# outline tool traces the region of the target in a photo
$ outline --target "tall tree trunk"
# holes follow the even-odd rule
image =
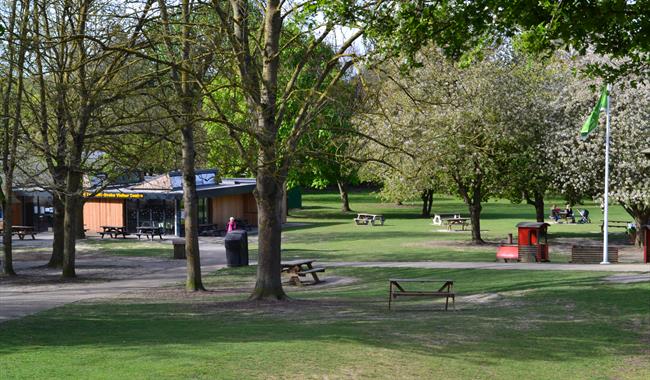
[[[284,300],[288,298],[283,290],[281,280],[281,224],[282,206],[281,208],[283,183],[278,180],[274,172],[267,167],[263,166],[257,172],[257,184],[255,192],[258,208],[258,226],[259,230],[258,239],[259,252],[256,284],[250,299],[257,300],[265,299]]]
[[[3,265],[3,273],[9,275],[16,275],[13,267],[12,244],[12,224],[13,212],[11,203],[12,195],[11,182],[6,180],[2,182],[4,197],[2,204],[2,207],[4,212],[3,217],[3,246],[4,260],[2,261]]]
[[[472,233],[472,242],[475,244],[483,244],[485,243],[481,237],[480,216],[482,209],[481,201],[482,197],[480,184],[482,183],[481,178],[479,178],[475,181],[479,184],[475,184],[471,189],[471,194],[463,184],[458,179],[456,181],[459,187],[459,191],[467,206],[470,214]]]
[[[65,197],[64,214],[64,246],[63,269],[62,273],[64,277],[71,278],[76,276],[75,266],[76,256],[76,226],[77,210],[79,203],[80,192],[79,189],[81,174],[78,170],[71,169],[68,173],[67,178],[67,185]]]
[[[538,222],[544,222],[545,220],[545,207],[543,195],[539,194],[540,193],[535,193],[535,200],[536,220]]]
[[[478,204],[470,205],[469,207],[470,217],[472,225],[472,239],[473,243],[478,244],[485,244],[481,236],[480,216],[482,209],[480,202]]]
[[[78,203],[75,230],[75,238],[79,240],[80,239],[86,239],[84,228],[83,207],[84,203],[83,198],[79,196]],[[80,189],[82,189],[83,184],[80,184]]]
[[[428,190],[424,190],[421,196],[422,202],[423,200],[422,211],[422,217],[429,217],[431,214],[433,195],[433,190],[429,189]]]
[[[198,236],[198,201],[196,189],[195,160],[195,150],[192,121],[189,121],[190,124],[182,128],[183,186],[183,196],[185,216],[185,248],[187,268],[186,290],[193,291],[205,290],[202,282],[199,245]]]
[[[472,232],[472,242],[475,244],[485,244],[481,236],[480,216],[482,209],[481,203],[483,196],[482,190],[483,176],[479,163],[476,160],[474,163],[476,175],[469,181],[469,185],[465,184],[460,177],[453,175],[454,180],[458,186],[459,192],[469,209]]]
[[[422,209],[421,216],[424,217],[428,217],[430,214],[427,213],[428,197],[428,190],[424,190],[421,194],[422,205]]]
[[[17,82],[15,98],[11,100],[13,78],[12,73],[14,69],[14,55],[13,38],[7,39],[8,45],[9,72],[6,76],[7,86],[3,96],[3,115],[4,138],[2,163],[4,178],[3,185],[3,203],[5,215],[5,220],[3,241],[4,245],[4,254],[3,273],[10,275],[14,275],[11,234],[12,230],[12,216],[11,202],[14,195],[12,191],[15,167],[17,163],[17,150],[19,131],[22,126],[22,98],[24,86],[24,71],[27,40],[27,28],[29,17],[29,2],[22,2],[20,33],[18,37],[19,49],[16,66],[17,72],[16,76]],[[13,33],[17,1],[13,1],[12,5],[9,35]],[[12,100],[14,105],[14,113],[11,128],[9,121],[9,104]]]
[[[47,266],[51,268],[62,268],[63,264],[64,238],[64,216],[65,214],[64,203],[59,195],[53,195],[53,207],[54,211],[53,216],[53,222],[52,226],[53,236],[52,253]]]
[[[535,207],[536,219],[537,222],[545,222],[545,206],[543,194],[537,191],[534,191],[534,196],[532,200],[529,196],[526,196],[526,203]]]
[[[258,241],[259,251],[256,286],[250,298],[255,300],[266,299],[283,300],[288,298],[282,289],[281,278],[281,231],[283,191],[287,168],[279,169],[276,142],[279,126],[276,122],[277,87],[279,67],[279,47],[282,24],[280,0],[267,0],[263,26],[264,30],[263,59],[259,107],[257,112],[260,149],[257,172],[257,183],[255,194],[258,206],[258,220],[259,230]]]
[[[634,216],[635,223],[639,228],[636,234],[635,239],[635,245],[641,246],[644,244],[650,244],[650,242],[644,242],[645,233],[644,226],[650,226],[650,209],[644,213],[639,213]]]
[[[337,180],[338,190],[339,188],[340,198],[342,203],[341,207],[341,211],[346,212],[352,211],[351,210],[349,205],[349,201],[347,185],[346,183],[340,180]]]

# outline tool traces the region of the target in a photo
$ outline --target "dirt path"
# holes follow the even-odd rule
[[[21,241],[17,245],[30,247],[31,252],[15,262],[15,266],[21,276],[14,278],[0,277],[0,322],[21,317],[63,305],[83,300],[114,297],[127,292],[140,292],[178,283],[185,280],[186,272],[185,261],[162,258],[115,256],[81,250],[77,260],[77,270],[78,278],[71,280],[63,280],[60,276],[60,270],[49,269],[44,267],[51,242],[43,241]],[[442,262],[420,261],[418,262],[319,262],[327,267],[379,267],[451,269],[528,270],[558,270],[633,273],[633,281],[650,280],[650,264],[583,265],[550,263],[539,264],[531,263],[461,262]],[[203,273],[207,273],[225,266],[225,250],[221,239],[205,239],[201,244],[201,257]]]
[[[616,272],[639,272],[644,273],[650,276],[650,264],[612,264],[608,265],[592,264],[545,263],[508,263],[486,262],[442,262],[420,261],[418,262],[319,262],[319,264],[332,267],[378,267],[383,268],[387,267],[404,268],[457,269],[478,269],[501,270],[549,270],[572,271]]]
[[[37,254],[28,255],[26,260],[15,261],[14,267],[20,276],[14,278],[0,277],[0,322],[21,317],[63,305],[83,300],[114,297],[126,292],[140,291],[179,283],[185,280],[186,272],[186,261],[160,258],[113,256],[96,253],[90,254],[80,254],[76,260],[77,278],[70,280],[65,280],[60,277],[60,269],[50,269],[43,266],[47,260],[42,259],[35,261]],[[215,243],[203,243],[201,247],[201,261],[203,274],[213,271],[225,266],[225,251],[222,244]]]

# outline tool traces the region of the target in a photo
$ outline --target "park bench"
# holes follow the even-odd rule
[[[282,268],[282,272],[288,273],[290,277],[289,284],[294,285],[304,285],[300,278],[308,275],[312,275],[314,285],[321,281],[316,273],[323,273],[326,269],[322,267],[313,267],[312,263],[315,261],[310,259],[306,259],[304,260],[300,260],[286,261],[281,263]]]
[[[461,218],[461,217],[460,213],[449,213],[447,214],[434,214],[434,216],[432,219],[432,224],[435,225],[441,226],[443,225],[443,221],[448,219]]]
[[[358,216],[352,220],[354,220],[356,225],[372,225],[374,226],[379,225],[383,226],[386,219],[382,216],[384,215],[366,214],[361,213],[357,215]]]
[[[389,279],[389,292],[388,309],[391,310],[391,300],[400,297],[420,297],[441,298],[445,298],[445,311],[448,310],[449,298],[451,298],[453,307],[455,311],[455,294],[453,291],[453,280],[429,279]],[[404,283],[440,283],[443,285],[434,291],[410,290],[405,289]]]
[[[571,252],[571,263],[588,264],[597,264],[602,262],[603,254],[603,246],[579,246],[573,245]],[[618,248],[612,247],[608,247],[608,261],[611,263],[618,263]]]
[[[608,223],[608,228],[622,228],[626,230],[627,231],[629,225],[634,223],[629,221],[609,220]],[[604,231],[604,221],[600,224],[601,232],[602,234]]]

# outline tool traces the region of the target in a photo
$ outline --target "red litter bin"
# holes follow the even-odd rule
[[[546,262],[550,261],[549,258],[547,236],[547,229],[549,224],[541,222],[522,222],[517,224],[518,232],[518,254],[520,262]]]

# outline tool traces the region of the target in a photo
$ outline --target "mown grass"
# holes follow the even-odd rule
[[[171,258],[173,246],[167,242],[162,242],[157,240],[151,241],[147,241],[135,239],[86,239],[80,246],[80,251],[95,252],[99,252],[105,254],[119,256],[133,256],[146,257]]]
[[[350,193],[352,212],[341,212],[337,193],[323,192],[303,195],[303,210],[291,210],[289,221],[298,225],[284,229],[283,258],[317,258],[321,260],[367,261],[494,261],[495,245],[470,246],[471,231],[446,231],[445,227],[433,226],[431,218],[420,218],[421,206],[415,202],[399,206],[380,202],[373,194],[365,191]],[[484,203],[481,222],[481,234],[486,241],[494,243],[506,240],[508,232],[517,235],[516,224],[523,221],[535,221],[534,207],[524,204],[513,204],[503,199]],[[559,238],[592,238],[595,244],[603,240],[600,231],[602,216],[597,205],[589,202],[582,206],[573,208],[585,208],[591,211],[592,224],[552,224],[549,228],[550,243]],[[460,213],[467,217],[467,208],[460,199],[436,195],[431,213]],[[384,227],[356,226],[352,220],[358,212],[381,214],[387,218]],[[612,220],[629,220],[630,218],[621,207],[613,206],[610,210]],[[612,238],[619,242],[625,242],[626,238],[623,230],[613,230]],[[568,251],[552,256],[554,262],[568,262]],[[548,209],[553,202],[564,207],[560,200],[548,199]]]
[[[650,327],[649,283],[613,284],[602,282],[603,273],[404,269],[328,268],[325,285],[287,289],[295,301],[282,304],[253,304],[242,301],[253,283],[255,267],[222,270],[204,279],[209,288],[219,290],[202,297],[187,295],[129,298],[103,302],[75,304],[0,325],[0,366],[3,379],[61,378],[144,379],[340,378],[419,379],[423,378],[588,379],[598,378],[643,379],[650,377],[649,349]],[[456,312],[442,312],[440,302],[399,300],[393,312],[386,310],[387,282],[388,277],[422,277],[453,278],[459,297]]]

